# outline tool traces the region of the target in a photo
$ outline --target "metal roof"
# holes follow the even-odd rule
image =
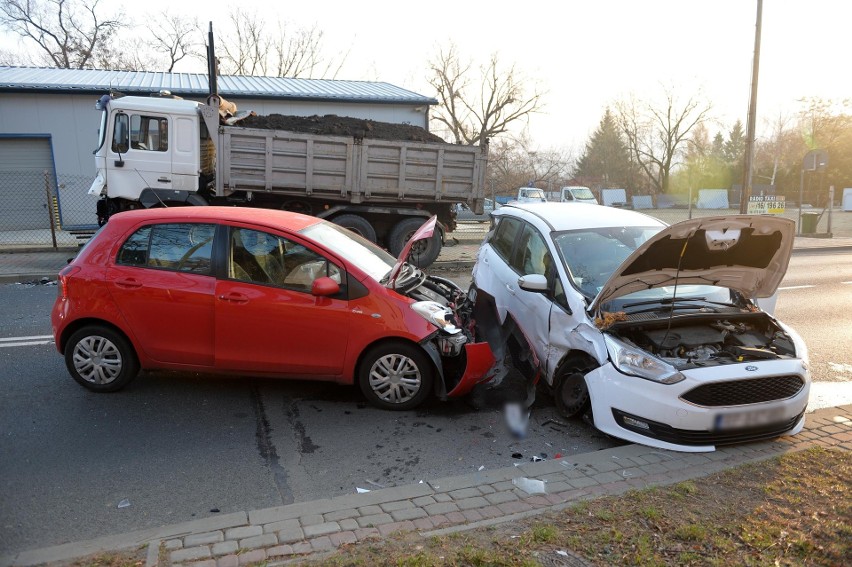
[[[0,92],[88,93],[104,93],[112,89],[128,94],[148,94],[166,90],[181,96],[206,96],[208,92],[208,79],[206,74],[123,71],[21,67],[0,66]],[[225,97],[264,98],[310,101],[346,101],[366,103],[402,103],[436,105],[436,100],[385,82],[241,76],[220,76],[218,80],[219,94]]]

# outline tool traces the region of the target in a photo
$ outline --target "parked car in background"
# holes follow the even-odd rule
[[[797,333],[760,308],[759,299],[773,296],[786,271],[792,249],[795,223],[785,218],[744,215],[698,218],[669,226],[647,215],[623,209],[576,203],[506,205],[494,213],[495,226],[487,236],[474,266],[471,294],[480,323],[489,312],[503,333],[491,333],[492,350],[497,354],[505,345],[495,344],[495,336],[506,343],[516,365],[532,381],[541,376],[563,416],[586,416],[602,432],[633,442],[680,451],[711,451],[718,445],[792,435],[802,430],[810,385],[807,348]]]
[[[562,187],[559,196],[561,202],[580,202],[598,204],[596,197],[588,187],[580,186],[565,186],[567,187]]]
[[[74,379],[89,390],[106,393],[124,388],[140,370],[162,369],[318,380],[359,385],[368,401],[381,408],[405,410],[418,406],[432,393],[441,398],[461,396],[486,378],[494,361],[488,343],[475,343],[469,327],[470,306],[463,291],[447,279],[429,276],[405,260],[421,240],[431,237],[437,219],[433,216],[414,235],[397,259],[349,230],[315,217],[269,209],[218,207],[148,208],[115,214],[59,275],[59,293],[51,315],[55,343]]]
[[[530,187],[522,187],[518,189],[517,197],[514,202],[522,203],[529,202],[546,202],[547,200],[545,192],[541,189]]]
[[[477,222],[484,223],[490,221],[490,216],[494,209],[494,202],[490,199],[485,199],[483,212],[481,215],[474,212],[468,207],[466,203],[458,203],[455,208],[456,216],[456,221],[463,222]]]

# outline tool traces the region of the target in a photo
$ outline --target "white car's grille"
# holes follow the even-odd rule
[[[791,398],[797,394],[805,384],[801,376],[795,375],[778,376],[713,383],[701,385],[683,394],[681,399],[694,404],[707,407],[734,406],[766,402]]]

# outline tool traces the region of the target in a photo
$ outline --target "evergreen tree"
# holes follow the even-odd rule
[[[617,123],[608,107],[596,131],[592,134],[576,167],[574,177],[586,184],[598,188],[615,187],[632,189],[635,169],[632,163],[629,150],[622,136]]]
[[[723,148],[724,159],[729,169],[731,184],[737,184],[742,183],[743,179],[745,150],[746,142],[742,122],[737,120],[731,130]]]

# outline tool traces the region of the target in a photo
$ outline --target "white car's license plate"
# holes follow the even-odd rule
[[[786,416],[786,410],[782,407],[776,407],[772,408],[754,409],[746,411],[726,413],[721,413],[716,416],[715,421],[715,430],[723,430],[740,429],[765,425],[771,423],[783,421]]]

